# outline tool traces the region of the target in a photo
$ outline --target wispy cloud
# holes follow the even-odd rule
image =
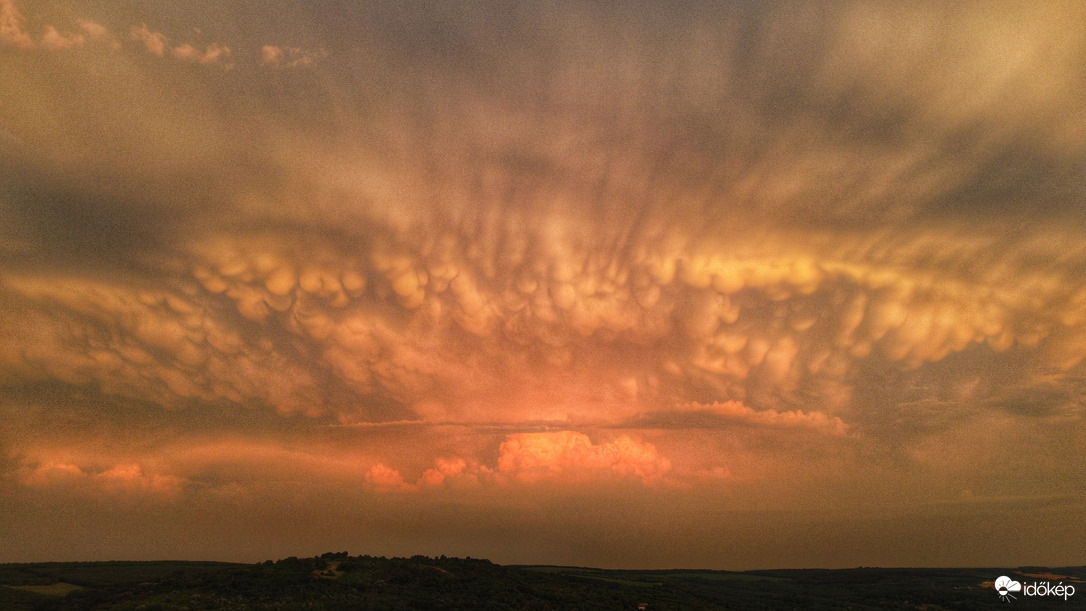
[[[35,46],[30,36],[26,30],[26,20],[15,0],[0,0],[0,44],[26,50],[33,49]]]
[[[171,45],[167,36],[162,33],[150,30],[144,23],[137,27],[133,26],[130,32],[130,39],[141,43],[147,52],[160,57],[170,56],[178,60],[205,65],[214,64],[225,64],[231,53],[231,48],[218,43],[210,43],[202,50],[190,43]]]
[[[188,43],[176,46],[171,49],[172,56],[180,60],[203,64],[215,64],[225,60],[231,53],[230,48],[214,43],[210,44],[202,51]]]
[[[168,39],[163,33],[151,31],[144,23],[139,26],[133,26],[130,31],[130,39],[141,43],[146,51],[154,55],[161,57],[165,55],[168,43]]]
[[[112,35],[106,27],[96,22],[84,20],[80,22],[80,31],[70,33],[61,33],[53,25],[46,26],[41,38],[40,47],[49,51],[56,51],[82,47],[88,44],[102,44],[110,47],[115,50],[120,48],[120,44]]]
[[[273,45],[264,45],[261,49],[261,61],[265,66],[290,68],[297,67],[307,67],[311,66],[320,59],[327,56],[327,52],[323,49],[309,50],[296,47],[284,47]]]

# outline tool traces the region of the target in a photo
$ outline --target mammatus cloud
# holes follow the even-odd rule
[[[216,511],[223,499],[248,499],[252,508],[338,504],[391,516],[370,530],[405,534],[440,512],[453,525],[458,510],[497,532],[537,531],[542,507],[579,548],[595,537],[656,542],[637,553],[664,563],[667,545],[737,550],[759,521],[792,520],[794,538],[772,545],[818,564],[854,532],[909,533],[909,520],[970,489],[977,498],[1054,498],[1055,481],[1080,479],[1086,346],[1086,255],[1081,206],[1086,158],[1083,38],[1076,4],[1018,9],[749,6],[639,7],[621,15],[582,4],[508,12],[429,6],[424,12],[316,9],[303,32],[289,11],[242,17],[219,5],[188,29],[150,8],[80,13],[67,25],[49,12],[24,20],[20,5],[3,2],[0,33],[12,63],[0,69],[13,94],[1,108],[0,222],[0,493],[29,506],[39,499],[149,497],[173,511]],[[1024,525],[1082,516],[1079,496],[1063,514],[998,515]],[[674,529],[616,516],[616,498],[650,513]],[[173,63],[262,65],[263,70],[177,70]],[[812,531],[844,537],[821,546]],[[119,52],[109,31],[128,33]],[[833,526],[806,529],[811,515]]]
[[[828,260],[816,264],[806,254],[766,261],[732,253],[690,260],[665,252],[601,268],[590,266],[567,272],[568,260],[547,252],[563,245],[552,240],[546,251],[503,252],[494,260],[472,260],[470,237],[450,236],[418,253],[384,244],[347,252],[314,242],[283,251],[284,242],[265,238],[201,245],[189,256],[162,264],[188,268],[187,279],[175,288],[148,292],[75,279],[8,276],[8,293],[72,322],[38,326],[34,352],[11,353],[7,366],[19,367],[50,345],[57,353],[35,357],[27,370],[53,371],[69,380],[92,380],[171,402],[192,397],[270,400],[278,411],[320,414],[331,410],[347,421],[368,416],[334,400],[337,394],[386,397],[415,410],[423,420],[487,421],[475,412],[498,400],[512,419],[615,422],[658,410],[690,411],[686,406],[701,393],[771,411],[797,412],[842,431],[855,371],[866,361],[888,362],[910,371],[974,349],[999,353],[1016,346],[1043,365],[1068,371],[1084,357],[1078,294],[1006,277],[997,291],[973,286],[955,276]],[[58,335],[72,324],[95,323],[101,336],[78,341]],[[575,361],[606,353],[591,380],[580,379]],[[125,367],[105,366],[86,354],[87,342]],[[556,404],[563,393],[586,393],[581,406]],[[504,260],[520,261],[519,269],[504,269],[491,280],[486,267],[505,265]],[[512,379],[519,389],[511,395],[501,389]],[[77,371],[61,372],[62,363],[80,363]],[[273,374],[272,362],[294,373]],[[597,255],[565,250],[586,261]],[[761,422],[784,422],[783,417],[767,416]],[[20,327],[8,330],[17,337],[27,332]],[[568,387],[548,396],[556,383]]]

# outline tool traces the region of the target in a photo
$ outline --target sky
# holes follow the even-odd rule
[[[353,554],[473,556],[500,562],[635,568],[1086,565],[1086,5],[1079,3],[686,2],[225,2],[0,0],[0,561],[187,559],[254,561],[346,550]]]

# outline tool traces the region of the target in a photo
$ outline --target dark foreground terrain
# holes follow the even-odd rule
[[[291,558],[252,565],[206,562],[119,562],[0,564],[0,609],[52,610],[115,609],[495,609],[566,610],[570,609],[663,610],[804,608],[808,609],[884,608],[889,609],[1070,609],[1086,607],[1086,568],[930,569],[771,570],[738,572],[694,570],[614,570],[543,566],[502,566],[478,559],[412,557],[400,558],[351,557],[344,552],[303,559]],[[991,583],[1002,574],[1025,584],[1071,585],[1076,591],[1070,598],[1018,594],[1010,602],[1001,601]]]

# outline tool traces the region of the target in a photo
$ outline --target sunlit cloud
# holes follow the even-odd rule
[[[288,68],[312,66],[318,60],[327,55],[325,50],[308,50],[296,47],[284,47],[273,45],[263,45],[261,49],[261,60],[264,65],[272,67],[284,67]]]
[[[669,461],[659,455],[651,444],[637,442],[626,436],[621,436],[610,442],[594,444],[587,435],[570,431],[552,433],[528,433],[513,435],[501,444],[498,470],[501,474],[523,481],[529,482],[552,478],[582,478],[601,471],[608,471],[621,476],[634,476],[646,483],[658,481],[670,468]]]
[[[73,34],[65,35],[61,34],[52,26],[47,26],[45,32],[42,37],[42,47],[49,50],[59,50],[82,46],[85,44],[86,40],[85,36],[81,34]]]
[[[93,496],[97,494],[122,494],[137,495],[142,498],[174,497],[180,492],[183,481],[173,476],[146,472],[138,463],[119,464],[95,471],[86,471],[76,465],[69,463],[46,463],[19,471],[16,475],[20,483],[26,486],[39,489],[48,488],[59,489]]]
[[[796,411],[780,412],[773,410],[755,410],[737,401],[705,405],[694,403],[678,406],[672,410],[644,413],[624,425],[633,428],[703,428],[726,427],[743,424],[759,427],[811,429],[833,435],[846,435],[849,427],[840,418],[828,416],[824,413],[815,411],[807,412]]]
[[[142,44],[147,52],[160,57],[165,55],[168,43],[168,39],[163,33],[151,31],[145,23],[138,26],[133,26],[130,31],[130,39],[138,42]]]
[[[58,51],[82,47],[90,43],[104,44],[116,50],[120,48],[120,44],[113,37],[105,26],[94,22],[85,20],[80,22],[80,28],[79,32],[65,33],[60,32],[52,25],[46,26],[41,38],[40,47],[49,51]]]
[[[203,64],[214,64],[219,62],[229,56],[231,52],[229,48],[216,43],[209,44],[202,52],[191,44],[186,43],[175,47],[171,50],[171,54],[178,59]]]
[[[130,39],[141,44],[147,52],[160,57],[170,56],[178,60],[205,65],[225,63],[231,54],[231,50],[228,46],[218,43],[209,44],[202,50],[189,42],[171,46],[169,39],[165,34],[151,30],[145,23],[138,26],[133,26],[130,31]]]
[[[15,0],[1,0],[0,5],[0,41],[3,45],[25,50],[34,48],[34,44],[25,28],[26,20]]]
[[[996,11],[982,6],[642,6],[621,14],[575,2],[510,12],[435,5],[422,12],[321,7],[303,19],[277,4],[249,16],[220,5],[201,15],[150,5],[125,8],[78,4],[62,12],[1,0],[0,43],[11,62],[0,78],[10,93],[0,112],[0,430],[0,494],[23,507],[72,494],[158,498],[159,521],[188,510],[195,525],[232,499],[289,510],[313,499],[374,509],[384,532],[417,532],[422,516],[457,508],[498,532],[531,531],[547,520],[571,532],[588,516],[643,533],[646,547],[724,545],[722,507],[797,529],[816,513],[836,530],[854,521],[901,520],[969,494],[998,499],[1002,485],[1039,500],[1082,473],[1086,338],[1086,245],[1082,217],[1086,144],[1083,9],[1069,2]],[[629,525],[614,506],[667,507],[668,524]],[[972,558],[963,542],[941,561],[960,564]],[[748,519],[731,521],[730,538],[756,530]],[[778,566],[796,549],[777,541]]]

